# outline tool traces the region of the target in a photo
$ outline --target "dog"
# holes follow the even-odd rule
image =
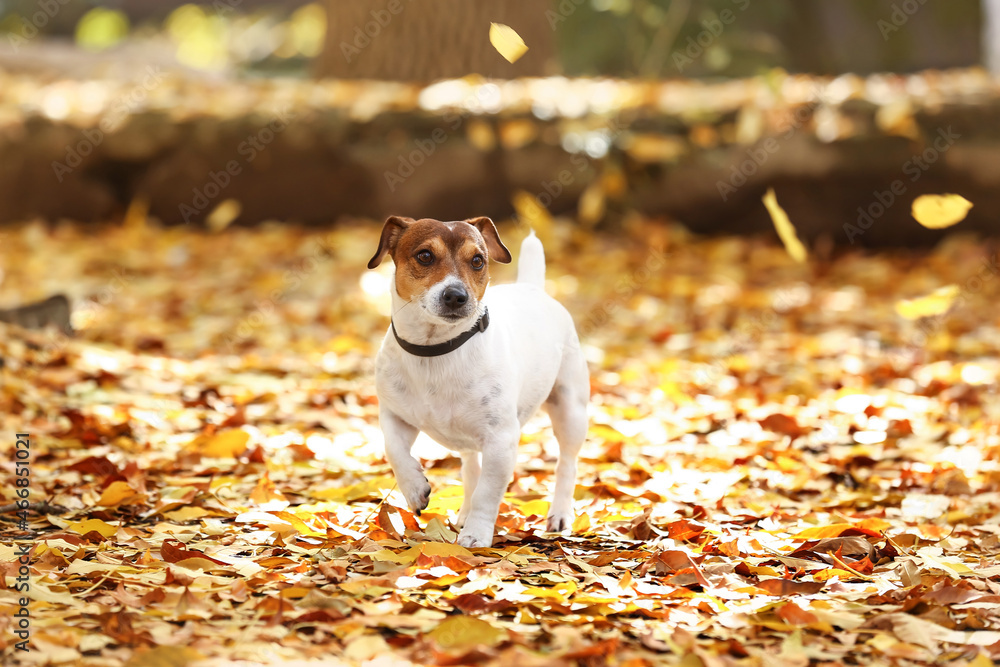
[[[391,323],[375,361],[375,382],[387,458],[410,509],[418,515],[427,506],[431,489],[420,464],[410,453],[419,431],[460,454],[464,496],[457,523],[460,529],[457,543],[466,547],[491,547],[500,503],[513,476],[522,426],[543,406],[548,412],[559,447],[555,489],[546,524],[548,532],[562,532],[571,528],[578,456],[588,430],[589,372],[570,313],[544,291],[545,259],[542,244],[532,231],[522,244],[515,283],[488,288],[490,260],[508,264],[513,260],[489,217],[452,222],[391,216],[384,223],[378,247],[367,268],[375,269],[388,254],[394,261]]]

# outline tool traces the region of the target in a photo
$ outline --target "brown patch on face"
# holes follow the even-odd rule
[[[489,281],[487,258],[488,254],[485,242],[474,226],[464,222],[447,223],[429,219],[422,219],[409,224],[399,237],[390,252],[396,266],[396,290],[402,299],[409,301],[419,296],[451,274],[457,276],[477,299],[482,299]],[[478,254],[483,257],[483,267],[477,270],[473,266],[473,260]],[[429,263],[421,262],[427,258],[423,251],[429,251],[433,257]]]

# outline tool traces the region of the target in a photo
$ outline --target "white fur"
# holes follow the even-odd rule
[[[436,298],[452,275],[406,303],[393,289],[393,321],[401,339],[424,346],[444,342],[473,327],[484,305],[489,307],[490,324],[486,331],[476,334],[460,348],[442,356],[425,358],[405,353],[389,330],[376,359],[376,384],[387,457],[410,508],[418,512],[427,506],[430,488],[419,462],[409,453],[419,430],[461,454],[465,497],[459,515],[459,544],[474,547],[491,546],[500,502],[513,475],[521,427],[544,404],[549,414],[560,449],[553,500],[547,519],[548,530],[560,532],[572,525],[577,454],[586,436],[589,376],[572,319],[563,306],[544,292],[544,253],[540,242],[532,233],[522,244],[517,283],[488,288],[482,304],[476,304],[471,316],[453,324],[436,315]]]

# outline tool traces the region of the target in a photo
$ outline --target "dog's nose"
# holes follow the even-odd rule
[[[464,287],[452,285],[446,288],[442,295],[442,299],[445,306],[451,309],[456,310],[460,308],[466,304],[468,300],[468,294]]]

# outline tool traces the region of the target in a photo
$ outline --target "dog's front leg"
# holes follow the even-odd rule
[[[419,431],[389,410],[381,407],[379,416],[381,428],[384,436],[386,456],[394,473],[398,487],[403,494],[410,509],[417,515],[427,507],[431,490],[420,463],[410,453]]]
[[[463,452],[461,456],[462,462],[461,472],[464,489],[463,501],[458,516],[456,525],[460,528],[463,527],[470,512],[472,507],[472,498],[481,474],[481,470],[480,455],[478,451]]]
[[[467,516],[457,541],[459,545],[467,547],[490,547],[492,543],[496,521],[503,496],[513,476],[519,439],[519,431],[499,430],[484,445],[482,453],[482,471],[472,496]]]

